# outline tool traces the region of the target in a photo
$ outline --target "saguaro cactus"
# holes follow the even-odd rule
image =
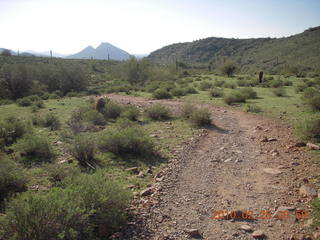
[[[262,70],[259,74],[259,83],[262,83],[263,79],[263,74]]]

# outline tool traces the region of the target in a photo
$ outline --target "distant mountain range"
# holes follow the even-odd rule
[[[103,42],[96,48],[92,48],[94,47],[90,46],[87,47],[81,51],[79,53],[67,56],[67,58],[86,59],[91,59],[89,58],[97,59],[101,59],[120,60],[125,60],[129,59],[131,55],[127,52],[109,43],[105,42]]]
[[[162,48],[151,53],[147,58],[157,63],[173,63],[176,61],[192,64],[198,64],[206,66],[211,66],[211,69],[217,68],[227,60],[235,62],[238,67],[245,71],[254,71],[267,70],[273,72],[278,72],[290,66],[300,66],[306,69],[320,69],[320,26],[318,27],[310,28],[302,33],[288,37],[280,38],[256,38],[246,39],[224,38],[211,37],[191,42],[179,43],[173,44]]]
[[[96,48],[91,47],[93,46],[88,46],[78,53],[70,55],[57,53],[55,52],[52,53],[54,57],[66,58],[81,59],[101,59],[120,60],[125,60],[129,59],[131,55],[127,52],[109,43],[105,42],[103,42]],[[32,56],[49,57],[50,55],[50,51],[43,52],[39,52],[32,50],[27,50],[29,51],[19,53],[20,56]],[[141,58],[147,56],[147,54],[137,54],[135,55],[137,58]],[[6,49],[10,51],[12,55],[17,55],[17,52],[13,51],[14,50]],[[4,49],[5,51],[5,48],[0,48],[0,55]]]

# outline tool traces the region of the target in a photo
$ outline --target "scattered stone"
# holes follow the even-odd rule
[[[154,189],[150,187],[146,189],[141,192],[140,195],[142,197],[150,195],[154,193]]]
[[[247,225],[242,225],[240,228],[240,229],[245,231],[246,232],[252,232],[252,230],[251,226]]]
[[[299,190],[299,193],[304,196],[317,197],[317,195],[318,195],[316,190],[315,189],[311,187],[306,185],[302,185]]]
[[[277,175],[282,173],[280,170],[271,168],[265,168],[262,170],[266,173],[273,175]]]
[[[261,126],[257,126],[253,129],[258,130],[262,130],[262,127]]]
[[[202,236],[199,231],[198,229],[188,229],[184,231],[189,234],[191,237],[196,238],[202,238]]]
[[[262,142],[268,142],[268,138],[264,136],[261,141]]]
[[[320,231],[316,231],[318,232],[313,233],[313,238],[316,239],[320,239]]]
[[[57,162],[57,164],[62,164],[68,161],[65,159],[62,160]]]
[[[272,156],[279,156],[279,153],[277,149],[273,149],[271,152]]]
[[[275,138],[268,138],[268,142],[277,141],[277,139]]]
[[[139,178],[144,178],[145,176],[144,172],[142,171],[141,170],[137,176]]]
[[[296,143],[292,146],[297,147],[302,147],[306,146],[306,143],[302,141],[300,141]]]
[[[229,158],[224,161],[226,163],[231,161],[232,159],[233,158]]]
[[[252,237],[255,238],[264,238],[267,236],[264,234],[265,233],[260,230],[256,230],[258,231],[254,231],[252,234]]]
[[[312,150],[320,150],[320,146],[317,145],[312,143],[307,143],[307,146]]]
[[[157,137],[159,136],[156,134],[151,134],[148,136],[156,138]]]

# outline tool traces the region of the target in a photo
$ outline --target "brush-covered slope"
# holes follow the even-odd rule
[[[213,37],[190,42],[173,44],[160,49],[151,53],[148,57],[152,61],[160,63],[173,63],[176,59],[181,62],[196,64],[202,64],[206,65],[211,63],[213,68],[218,66],[227,59],[233,61],[244,70],[252,70],[261,69],[277,71],[293,66],[301,66],[305,68],[317,69],[320,65],[320,27],[311,28],[299,34],[284,38],[268,38],[246,39],[239,39],[217,38]]]

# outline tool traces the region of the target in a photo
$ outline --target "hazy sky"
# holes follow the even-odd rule
[[[104,41],[115,45],[131,53],[148,53],[159,48],[172,43],[190,41],[212,36],[241,38],[262,37],[281,37],[296,34],[308,28],[320,25],[320,0],[0,0],[0,27],[1,31],[0,46],[12,49],[46,51],[52,48],[54,52],[67,53],[75,53],[90,45],[95,47]]]

